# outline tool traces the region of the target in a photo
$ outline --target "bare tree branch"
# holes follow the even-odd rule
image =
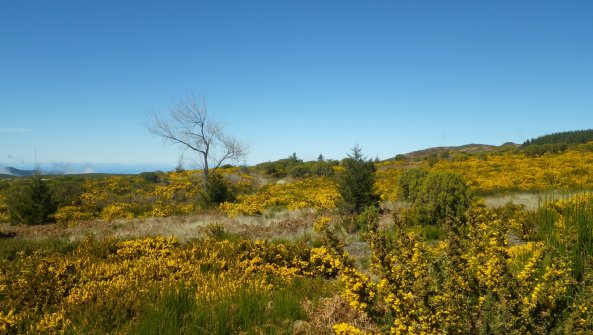
[[[169,109],[168,117],[164,117],[154,111],[146,113],[145,126],[150,133],[160,137],[166,142],[183,146],[183,151],[189,149],[195,152],[198,157],[198,164],[203,170],[205,178],[208,178],[209,173],[217,169],[226,161],[239,161],[247,155],[247,147],[237,139],[224,134],[222,126],[208,119],[207,105],[203,98],[196,99],[193,95],[189,95],[184,98],[174,100]]]

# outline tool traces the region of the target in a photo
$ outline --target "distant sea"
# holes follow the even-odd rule
[[[38,164],[40,169],[43,173],[54,174],[74,174],[97,173],[122,174],[137,174],[142,172],[159,171],[171,171],[175,169],[175,164],[157,164],[145,163],[131,164],[109,163],[72,163],[44,162]],[[13,167],[22,170],[35,170],[35,164],[31,163],[4,163],[0,162],[0,174],[6,172],[6,167]]]

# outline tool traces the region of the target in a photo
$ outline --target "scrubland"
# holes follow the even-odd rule
[[[198,201],[204,182],[199,171],[152,173],[132,176],[78,177],[54,177],[47,180],[58,204],[50,225],[9,225],[8,198],[20,180],[0,181],[0,272],[0,334],[454,334],[593,334],[593,195],[593,153],[578,146],[562,152],[532,156],[516,151],[496,151],[485,154],[453,154],[446,157],[413,161],[400,160],[376,163],[374,190],[381,199],[380,207],[349,214],[340,211],[341,198],[337,178],[345,169],[340,163],[312,174],[300,169],[299,175],[270,174],[256,168],[233,167],[219,170],[232,189],[234,197],[215,206],[205,206]],[[444,218],[428,223],[413,201],[402,198],[400,174],[413,167],[428,173],[445,171],[462,176],[471,194],[471,203],[460,216],[449,210]]]

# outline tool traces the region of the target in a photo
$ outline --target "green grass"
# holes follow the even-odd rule
[[[35,251],[39,251],[47,253],[54,253],[65,254],[72,251],[77,247],[78,243],[69,241],[62,238],[51,237],[53,238],[36,239],[14,238],[4,238],[0,239],[0,259],[13,260],[18,252],[23,252],[26,254],[30,254]]]
[[[195,289],[181,285],[169,289],[148,312],[144,314],[132,328],[131,334],[213,334],[292,334],[292,326],[296,320],[307,320],[307,315],[303,308],[301,303],[305,298],[314,301],[327,294],[333,289],[333,284],[315,279],[301,279],[294,279],[292,284],[285,288],[268,293],[260,292],[248,288],[244,288],[230,295],[214,301],[206,301],[195,296]]]
[[[435,225],[427,225],[422,227],[422,231],[421,233],[423,238],[428,241],[436,240],[440,240],[443,234],[442,233],[439,227]]]
[[[555,224],[560,218],[559,214],[552,210],[546,205],[541,206],[534,214],[538,226],[536,238],[544,242],[553,248],[555,254],[570,259],[572,265],[574,278],[578,281],[582,280],[585,270],[587,261],[593,254],[593,203],[590,201],[586,203],[576,203],[563,209],[560,214],[564,217],[564,228],[561,232]]]

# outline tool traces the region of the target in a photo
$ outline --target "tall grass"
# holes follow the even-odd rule
[[[153,307],[139,319],[129,334],[206,334],[210,335],[223,334],[293,334],[293,324],[298,320],[307,320],[307,315],[300,303],[306,298],[311,299],[325,294],[327,289],[326,285],[312,279],[295,279],[294,283],[286,288],[271,292],[263,292],[245,287],[233,293],[211,301],[207,301],[196,295],[196,289],[182,285],[169,289]]]
[[[579,282],[583,277],[587,261],[593,254],[593,198],[584,194],[579,194],[574,197],[572,201],[567,201],[561,206],[555,206],[551,201],[546,201],[535,213],[535,219],[538,224],[537,238],[545,242],[554,249],[555,254],[568,258],[572,263],[574,278]]]
[[[40,251],[46,253],[54,253],[65,254],[73,250],[77,247],[78,243],[69,241],[67,239],[54,237],[49,238],[37,239],[14,238],[10,237],[11,238],[0,238],[0,259],[13,260],[19,252],[23,252],[26,254],[30,254],[35,251]]]

